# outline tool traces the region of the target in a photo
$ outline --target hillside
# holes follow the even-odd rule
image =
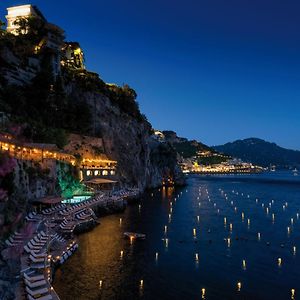
[[[184,158],[189,158],[195,156],[199,154],[199,152],[203,152],[208,151],[215,152],[213,149],[206,145],[202,143],[195,140],[189,140],[185,138],[179,137],[177,135],[174,131],[161,131],[164,135],[166,141],[170,143],[176,150],[178,154]]]
[[[300,165],[300,151],[292,150],[281,147],[274,143],[268,142],[264,140],[256,138],[248,138],[243,140],[239,140],[221,145],[217,146],[213,146],[214,149],[221,152],[241,159],[248,162],[266,167],[271,165],[275,165],[279,168],[295,167]]]
[[[168,144],[176,151],[177,155],[177,159],[181,165],[183,164],[192,162],[203,165],[209,165],[218,164],[228,160],[230,157],[222,155],[212,148],[198,141],[194,140],[188,140],[187,138],[179,137],[176,132],[170,130],[160,131],[156,130],[154,133],[154,137],[158,140],[164,144]]]

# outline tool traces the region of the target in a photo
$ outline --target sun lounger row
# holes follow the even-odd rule
[[[17,246],[23,243],[24,236],[20,234],[14,234],[12,235],[5,241],[6,245],[11,247],[13,246]]]
[[[48,300],[52,299],[52,297],[50,293],[50,284],[46,281],[45,276],[39,273],[28,273],[28,274],[24,272],[23,274],[24,282],[26,287],[25,289],[27,293],[27,298],[31,300],[34,299],[44,300]]]
[[[60,229],[64,230],[65,231],[73,231],[75,226],[74,222],[72,221],[65,221],[67,220],[63,221],[60,225]]]
[[[66,240],[61,236],[57,233],[52,237],[59,242],[65,242]]]
[[[24,246],[24,250],[28,253],[32,252],[30,251],[38,252],[44,247],[50,237],[42,231],[35,236]]]
[[[51,300],[52,298],[51,294],[50,293],[50,285],[45,279],[44,275],[34,274],[36,275],[31,275],[24,273],[23,275],[24,277],[25,289],[27,293],[27,299],[32,300]]]
[[[42,214],[46,215],[51,214],[59,210],[61,210],[65,208],[67,206],[64,204],[60,204],[58,205],[57,205],[51,208],[45,209],[42,211]]]
[[[91,217],[91,212],[89,211],[83,211],[81,212],[76,214],[76,218],[80,220],[85,220],[90,217]]]
[[[35,212],[30,212],[26,217],[25,219],[28,221],[33,221],[31,222],[39,221],[41,220],[40,216]]]
[[[94,204],[100,201],[103,201],[104,199],[104,194],[99,194],[93,198],[90,199],[83,202],[79,204],[73,205],[72,206],[65,209],[61,211],[60,212],[61,215],[66,216],[75,211],[89,207],[92,204]]]

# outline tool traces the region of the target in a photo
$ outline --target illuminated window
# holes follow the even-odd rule
[[[106,170],[104,170],[102,174],[105,176],[109,175],[108,174],[108,171]]]
[[[111,170],[110,173],[111,175],[115,175],[115,171],[113,170]]]
[[[95,176],[97,176],[99,172],[98,171],[97,169],[94,173]]]
[[[90,176],[91,175],[91,171],[89,170],[86,172],[87,176]]]

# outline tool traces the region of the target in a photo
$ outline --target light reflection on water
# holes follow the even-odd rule
[[[292,289],[295,289],[295,300],[300,290],[300,258],[294,250],[300,247],[300,221],[296,214],[300,212],[300,182],[285,175],[281,178],[273,174],[248,177],[233,176],[212,178],[194,176],[189,179],[189,187],[175,190],[164,189],[146,194],[140,205],[130,206],[124,213],[103,218],[100,226],[90,232],[79,237],[79,250],[56,273],[54,286],[62,300],[71,299],[202,299],[204,291],[204,299],[291,299]],[[131,244],[123,238],[123,231],[133,231],[146,233],[147,237],[145,241],[135,241]],[[290,228],[289,234],[286,227]]]

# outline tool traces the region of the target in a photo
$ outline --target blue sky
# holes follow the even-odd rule
[[[86,1],[48,0],[36,0],[33,4],[37,5],[49,21],[62,27],[66,32],[67,39],[71,41],[79,41],[85,53],[87,67],[92,71],[98,72],[103,80],[120,84],[127,83],[137,91],[140,107],[156,129],[173,129],[181,136],[199,140],[210,145],[220,144],[240,138],[257,137],[275,142],[282,146],[300,150],[300,2],[296,0],[208,0],[156,0],[148,1],[134,0]],[[1,18],[4,19],[5,7],[29,2],[24,1],[2,0],[0,4]]]

